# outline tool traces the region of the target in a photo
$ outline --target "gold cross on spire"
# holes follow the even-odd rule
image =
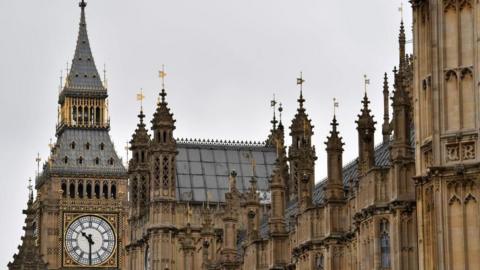
[[[335,117],[336,115],[336,108],[340,107],[339,106],[339,103],[336,98],[333,98],[333,112]]]
[[[141,108],[142,111],[143,109],[143,101],[145,98],[143,91],[143,88],[141,88],[139,93],[136,94],[136,100],[140,102]]]
[[[371,84],[370,83],[370,79],[366,76],[368,75],[364,74],[364,90],[366,95],[367,91],[367,85]]]

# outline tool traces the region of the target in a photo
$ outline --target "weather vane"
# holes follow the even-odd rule
[[[165,65],[162,65],[162,69],[159,72],[159,77],[161,78],[162,82],[162,89],[166,88],[165,87],[165,78],[167,75],[167,73],[165,71]]]
[[[138,102],[139,100],[141,107],[142,112],[143,110],[143,101],[145,98],[143,91],[143,89],[141,88],[139,93],[136,94],[136,98]]]
[[[303,88],[303,84],[305,81],[303,78],[303,74],[304,73],[300,72],[300,76],[301,77],[297,78],[297,85],[300,85],[300,90],[302,93]]]
[[[368,75],[364,74],[364,90],[366,95],[367,91],[367,85],[371,84],[370,83],[370,79],[366,76]]]
[[[336,98],[333,98],[333,108],[334,116],[336,116],[336,110],[339,106],[339,103]]]

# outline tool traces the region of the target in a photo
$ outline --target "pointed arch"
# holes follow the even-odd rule
[[[382,218],[380,221],[379,225],[380,237],[380,250],[381,254],[380,259],[381,267],[384,269],[389,269],[391,265],[390,244],[390,226],[389,222],[386,218]]]
[[[475,98],[474,89],[473,74],[471,68],[464,68],[461,72],[461,97],[462,119],[462,128],[467,129],[471,129],[475,128]]]
[[[458,82],[456,72],[452,70],[448,70],[445,75],[446,82],[445,93],[445,104],[446,104],[444,113],[446,121],[446,130],[458,130],[460,127],[459,122],[460,124],[459,109],[459,99]]]

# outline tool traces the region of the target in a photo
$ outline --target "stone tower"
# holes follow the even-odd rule
[[[125,226],[127,214],[127,176],[126,171],[116,153],[109,135],[110,127],[108,113],[107,89],[101,80],[94,61],[87,33],[85,14],[86,4],[83,0],[79,5],[81,10],[78,38],[73,61],[64,86],[59,95],[59,121],[56,131],[57,140],[51,147],[51,154],[41,173],[36,180],[37,197],[31,208],[35,210],[34,221],[37,225],[35,239],[45,262],[48,263],[48,269],[69,269],[77,267],[123,269],[124,259]]]
[[[474,30],[480,27],[477,1],[469,0],[412,0],[414,23],[414,64],[413,98],[417,101],[414,108],[415,112],[416,170],[420,269],[475,269],[480,265],[480,242],[478,197],[480,189],[478,179],[479,174],[478,137],[479,120],[477,75],[479,71],[479,60],[477,51],[478,31]]]

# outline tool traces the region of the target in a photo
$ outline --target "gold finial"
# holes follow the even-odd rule
[[[335,118],[336,114],[336,110],[339,106],[339,103],[336,98],[333,98],[333,113]]]
[[[401,20],[403,21],[404,11],[403,5],[403,1],[401,1],[400,6],[398,9],[399,13],[400,11],[401,16]]]
[[[370,83],[370,79],[366,76],[368,75],[364,74],[364,86],[365,96],[367,92],[367,85],[371,84]]]
[[[52,138],[50,138],[49,141],[48,147],[51,149],[53,149],[54,145],[53,146]]]
[[[141,111],[143,111],[143,101],[145,98],[144,94],[143,93],[143,89],[141,88],[139,93],[136,94],[136,98],[138,102],[139,100],[141,107]]]
[[[305,81],[303,78],[303,72],[300,72],[300,76],[301,77],[297,78],[297,85],[300,85],[300,90],[302,90],[303,84]]]

